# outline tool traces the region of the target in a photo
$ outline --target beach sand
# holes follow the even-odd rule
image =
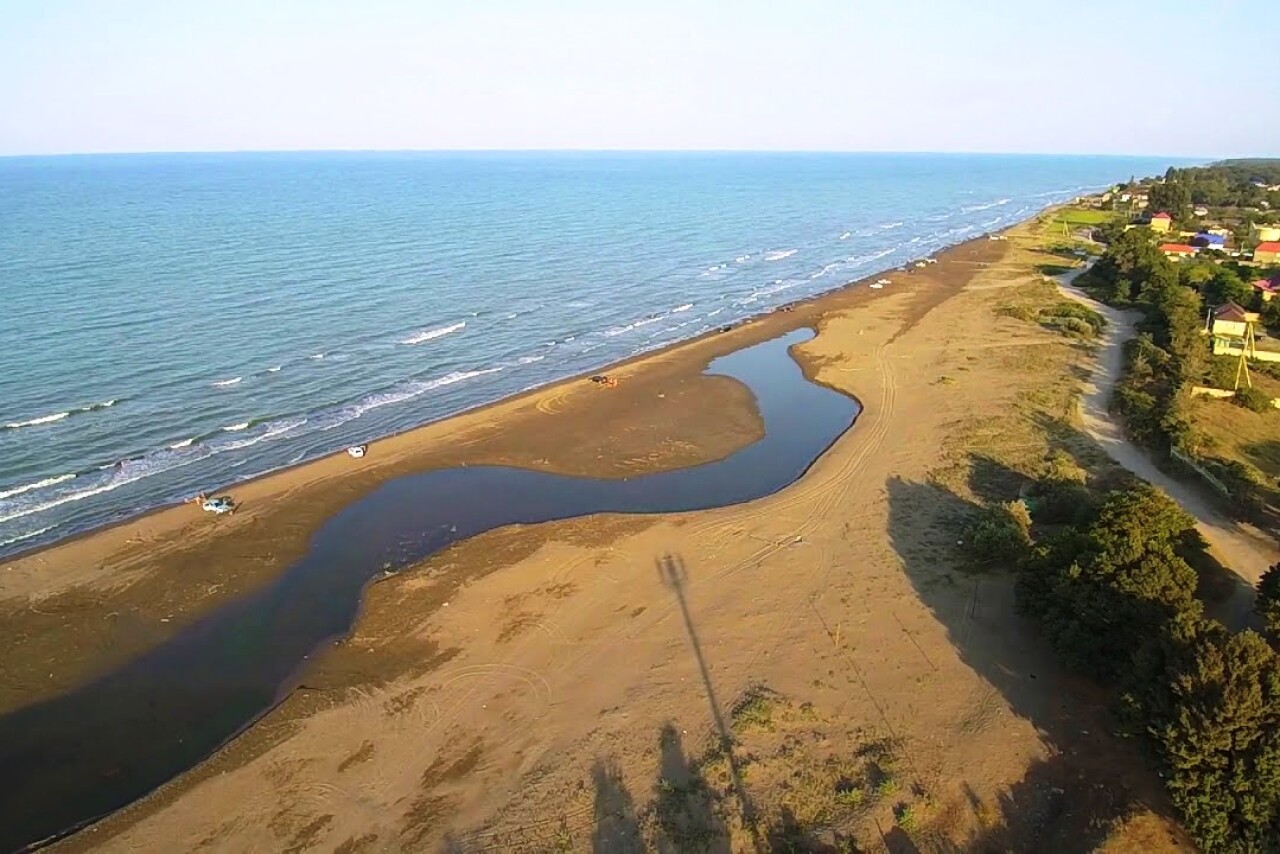
[[[244,510],[231,519],[210,519],[193,507],[171,508],[0,566],[0,603],[16,640],[3,653],[4,709],[26,705],[119,664],[215,606],[263,583],[300,554],[310,533],[335,510],[395,475],[466,462],[501,463],[613,478],[720,458],[760,436],[750,395],[735,381],[700,376],[709,359],[804,325],[819,333],[794,351],[809,377],[862,400],[864,413],[800,481],[774,495],[735,507],[664,516],[601,516],[497,530],[468,540],[369,588],[353,635],[316,658],[296,692],[214,757],[137,804],[60,843],[66,849],[365,850],[638,850],[668,843],[678,850],[723,830],[735,851],[779,847],[791,825],[842,823],[860,844],[895,849],[926,824],[937,837],[1019,850],[1079,850],[1088,833],[1123,820],[1127,833],[1108,850],[1171,850],[1179,845],[1156,782],[1128,746],[1112,739],[1103,696],[1062,672],[1013,609],[1011,578],[964,573],[954,555],[954,522],[967,508],[929,482],[958,424],[985,423],[997,432],[1042,377],[1028,370],[1027,352],[1069,347],[1056,334],[994,314],[1000,295],[1035,276],[1023,246],[1030,226],[1020,226],[1009,243],[976,240],[940,254],[938,265],[893,275],[887,289],[849,288],[608,370],[622,381],[612,390],[577,379],[374,444],[361,462],[338,455],[235,488]]]

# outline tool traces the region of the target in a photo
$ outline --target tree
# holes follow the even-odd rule
[[[1208,305],[1218,306],[1230,301],[1246,306],[1252,301],[1254,292],[1252,286],[1244,281],[1234,270],[1224,267],[1218,267],[1203,291]]]
[[[1018,603],[1024,612],[1038,619],[1049,641],[1071,666],[1109,681],[1130,670],[1129,657],[1142,646],[1145,639],[1160,632],[1165,623],[1180,612],[1198,613],[1195,572],[1175,551],[1193,529],[1193,520],[1166,496],[1145,483],[1110,495],[1103,503],[1094,522],[1084,531],[1070,530],[1036,546],[1017,582]]]
[[[1255,609],[1262,618],[1267,632],[1276,637],[1280,637],[1280,562],[1263,573],[1257,586],[1257,596]]]
[[[1142,722],[1166,768],[1167,787],[1187,829],[1205,851],[1273,851],[1280,829],[1280,663],[1263,638],[1250,631],[1233,634],[1216,622],[1185,615],[1174,620],[1137,655],[1125,711],[1129,722]]]
[[[1167,181],[1162,184],[1158,184],[1152,187],[1149,193],[1149,205],[1152,210],[1167,212],[1176,219],[1184,219],[1191,202],[1191,195],[1189,189],[1179,181]]]

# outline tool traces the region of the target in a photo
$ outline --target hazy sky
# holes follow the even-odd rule
[[[0,154],[121,151],[287,149],[787,149],[1126,153],[1205,156],[1280,155],[1280,90],[1276,90],[1280,3],[1275,0],[1071,0],[1065,3],[1028,0],[733,0],[419,0],[218,0],[0,0]]]

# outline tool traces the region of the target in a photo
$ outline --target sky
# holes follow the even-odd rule
[[[0,0],[0,155],[108,152],[359,149],[530,149],[932,151],[1142,154],[1195,157],[1280,156],[1280,91],[1272,62],[1280,29],[1280,3],[1275,0],[1074,0],[1054,3],[1016,0],[733,0],[360,0]]]

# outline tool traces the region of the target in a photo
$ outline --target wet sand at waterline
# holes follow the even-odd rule
[[[949,423],[978,409],[1001,415],[1002,367],[984,363],[991,314],[985,290],[1007,249],[1003,243],[976,241],[940,254],[940,263],[892,278],[884,291],[854,287],[606,371],[621,380],[612,390],[578,379],[373,444],[363,461],[339,455],[235,488],[242,512],[214,520],[193,507],[171,508],[12,562],[0,570],[6,617],[18,641],[5,650],[5,711],[21,708],[115,668],[212,610],[263,586],[299,557],[325,519],[393,477],[468,462],[617,479],[720,459],[761,438],[761,423],[748,391],[735,381],[701,374],[711,359],[807,325],[819,333],[793,351],[809,378],[863,401],[864,414],[797,484],[745,505],[667,516],[606,515],[497,530],[472,538],[368,589],[355,631],[300,674],[300,686],[267,716],[209,760],[142,801],[62,843],[71,848],[214,844],[225,848],[430,849],[451,837],[469,848],[540,849],[565,832],[582,849],[600,832],[601,780],[612,780],[642,813],[677,739],[682,754],[701,754],[725,714],[756,684],[806,703],[815,719],[843,721],[835,741],[858,739],[870,729],[912,743],[917,776],[950,778],[970,767],[977,797],[990,798],[1045,755],[1029,705],[1058,702],[1002,695],[949,636],[950,608],[971,614],[970,646],[1002,649],[1007,670],[1040,673],[1061,694],[1023,628],[1002,618],[1009,591],[996,584],[970,606],[968,588],[940,571],[929,594],[902,566],[934,533],[894,523],[935,458]],[[939,375],[961,371],[962,382],[939,386]]]

